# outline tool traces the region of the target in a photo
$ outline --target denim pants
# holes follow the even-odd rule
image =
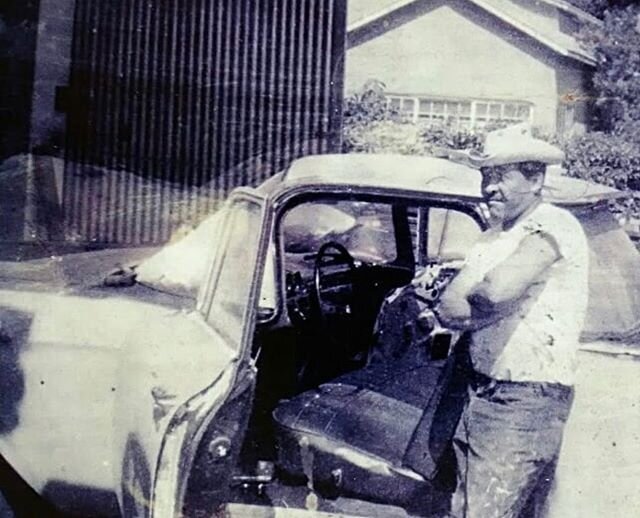
[[[472,383],[469,389],[469,399],[456,430],[453,443],[457,462],[457,487],[452,498],[451,515],[457,518],[520,518],[537,516],[550,490],[561,444],[563,431],[573,400],[573,388],[563,385],[533,382],[506,382],[484,378]]]

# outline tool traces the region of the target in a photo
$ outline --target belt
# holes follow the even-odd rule
[[[558,397],[571,397],[573,393],[573,387],[555,382],[523,381],[514,381],[497,379],[472,370],[470,377],[469,384],[473,391],[478,395],[491,393],[496,389],[500,387],[510,387],[526,389],[538,390],[541,394]]]

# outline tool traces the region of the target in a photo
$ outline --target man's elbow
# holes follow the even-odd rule
[[[446,327],[457,329],[464,327],[470,316],[470,308],[467,301],[450,296],[445,293],[440,300],[437,309],[437,314],[440,324]]]
[[[469,302],[474,309],[482,313],[489,314],[493,314],[510,305],[515,301],[519,299],[521,295],[518,291],[514,289],[514,286],[496,279],[493,279],[488,276],[473,290],[469,297]]]

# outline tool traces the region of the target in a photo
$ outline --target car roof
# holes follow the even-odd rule
[[[481,176],[477,170],[468,165],[444,158],[412,155],[382,154],[366,154],[338,154],[312,155],[295,160],[283,174],[266,181],[259,189],[266,194],[277,190],[289,190],[303,186],[354,187],[415,192],[475,200],[481,200]],[[543,195],[547,201],[561,205],[589,205],[603,200],[621,197],[626,194],[612,188],[578,179],[566,177],[556,172],[549,172],[546,177]]]
[[[293,162],[284,176],[284,184],[319,183],[340,186],[357,186],[373,188],[384,188],[472,198],[478,198],[480,194],[478,173],[465,165],[439,158],[409,155],[363,154],[343,154],[341,155],[324,155],[308,156]]]

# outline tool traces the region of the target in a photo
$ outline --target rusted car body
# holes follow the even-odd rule
[[[436,158],[364,155],[305,157],[258,188],[237,188],[228,201],[223,224],[206,248],[207,273],[196,294],[166,294],[144,286],[104,287],[96,254],[5,269],[0,279],[2,402],[0,452],[15,488],[24,485],[59,510],[77,514],[167,517],[212,515],[253,516],[267,506],[282,516],[321,512],[377,516],[406,512],[425,516],[445,510],[453,471],[447,445],[463,401],[464,369],[455,361],[465,339],[430,320],[407,326],[408,315],[424,314],[464,258],[465,250],[485,227],[477,172],[463,165]],[[639,379],[640,367],[632,341],[638,331],[640,276],[629,273],[639,258],[606,210],[606,202],[620,192],[553,175],[545,192],[550,201],[567,205],[584,221],[596,254],[593,281],[619,284],[592,286],[592,294],[611,294],[591,301],[575,411],[567,433],[569,447],[560,464],[558,486],[548,513],[594,506],[586,492],[576,491],[575,469],[623,471],[625,480],[638,480],[639,436],[622,431],[640,429],[635,405],[638,383],[619,391],[617,385]],[[618,484],[602,510],[636,505],[632,487]],[[354,222],[335,233],[322,220],[333,210],[347,215]],[[430,281],[420,294],[406,289],[418,272]],[[607,242],[625,247],[624,260],[606,254]],[[4,487],[5,500],[17,510],[22,503]],[[49,273],[64,271],[56,285]]]

